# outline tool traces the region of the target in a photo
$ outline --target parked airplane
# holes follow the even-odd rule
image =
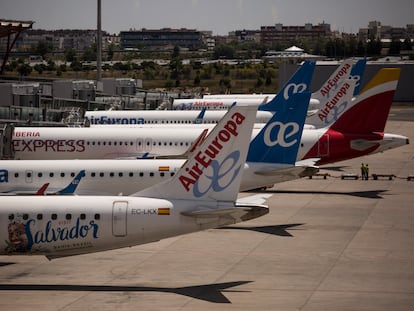
[[[312,93],[309,108],[311,110],[317,109],[320,104],[325,102],[329,99],[331,91],[333,91],[346,79],[351,78],[356,80],[356,86],[354,92],[355,97],[359,92],[360,83],[365,69],[366,61],[365,59],[358,60],[355,65],[353,65],[354,61],[351,59],[345,59],[330,76],[326,81],[316,92]],[[258,103],[262,101],[262,105],[274,98],[275,94],[217,94],[215,95],[206,95],[201,99],[175,99],[173,103],[173,109],[178,110],[198,110],[202,108],[212,109],[216,110],[221,109],[228,109],[233,102],[254,103]]]
[[[311,158],[320,158],[318,165],[334,162],[383,151],[401,146],[408,143],[408,138],[400,135],[384,134],[385,125],[400,73],[399,69],[387,68],[381,69],[355,100],[343,100],[352,97],[353,89],[351,84],[356,82],[351,80],[339,88],[331,100],[321,107],[312,117],[316,126],[304,128],[297,161]],[[120,127],[80,128],[15,128],[13,139],[13,145],[16,159],[71,159],[141,157],[145,155],[162,155],[177,156],[182,155],[209,125],[200,125],[189,128],[136,128]],[[259,129],[255,128],[252,135],[256,135]],[[282,132],[286,134],[288,130],[284,128]]]
[[[99,124],[174,124],[217,123],[225,113],[225,110],[207,110],[204,114],[203,118],[200,122],[199,111],[153,110],[120,110],[104,111],[101,110],[97,111],[86,111],[84,120],[92,125]],[[312,77],[315,65],[315,61],[307,61],[302,65],[285,85],[284,88],[286,96],[296,92],[303,92],[308,90]],[[266,111],[257,111],[256,123],[266,123],[272,116],[274,108],[274,101],[266,102]],[[250,104],[256,105],[260,103],[250,101]],[[233,100],[229,105],[235,104]],[[260,106],[258,110],[263,110]]]
[[[299,150],[298,158],[302,159],[319,157],[318,165],[340,161],[384,151],[410,143],[406,136],[384,133],[386,123],[400,75],[400,68],[383,68],[377,74],[364,88],[356,99],[339,103],[340,92],[346,92],[346,81],[332,98],[312,116],[315,122],[326,127],[304,130],[304,135],[311,135],[304,139],[304,147]]]
[[[0,254],[16,255],[45,255],[50,259],[132,246],[157,241],[162,239],[257,218],[269,212],[266,206],[254,204],[240,204],[236,202],[242,174],[240,170],[245,161],[249,142],[244,138],[249,136],[254,122],[257,106],[236,106],[230,110],[219,124],[211,132],[197,152],[192,154],[175,176],[163,182],[141,191],[131,196],[0,196],[0,239],[1,243]],[[211,177],[215,167],[226,165],[225,181],[216,185],[218,180]]]
[[[116,195],[120,193],[128,195],[162,181],[174,175],[184,163],[185,159],[151,160],[153,159],[135,160],[57,160],[53,161],[45,160],[4,160],[0,162],[0,192],[10,192],[32,191],[48,180],[53,186],[55,190],[61,188],[76,171],[85,170],[86,174],[82,181],[82,185],[78,188],[77,194],[109,194]],[[249,190],[269,186],[279,182],[299,178],[317,171],[316,167],[308,166],[304,164],[312,165],[315,161],[308,161],[302,165],[295,165],[309,100],[310,92],[294,94],[286,102],[283,97],[279,96],[278,109],[270,120],[253,139],[248,154],[248,160],[244,166],[240,190]],[[219,184],[222,174],[219,167],[214,172]],[[198,147],[191,152],[197,152]]]

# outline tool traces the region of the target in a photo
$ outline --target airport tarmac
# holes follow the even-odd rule
[[[408,182],[407,177],[414,174],[414,143],[379,154],[333,164],[320,172],[331,174],[328,178],[318,177],[282,183],[264,192],[274,194],[267,202],[270,208],[269,214],[254,220],[222,229],[209,230],[136,247],[47,261],[45,257],[0,256],[0,310],[182,310],[414,310],[414,180]],[[414,140],[414,108],[392,109],[386,132],[405,135]],[[342,174],[359,174],[360,162],[369,163],[370,174],[392,174],[397,177],[369,181],[341,179]],[[252,195],[244,192],[241,196]]]

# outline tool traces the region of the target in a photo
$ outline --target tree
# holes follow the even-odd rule
[[[393,39],[390,44],[390,49],[389,47],[388,55],[399,55],[401,50],[401,43],[399,39]]]
[[[64,52],[66,61],[68,62],[72,62],[76,60],[76,51],[73,49],[69,49]]]
[[[39,41],[35,47],[34,52],[38,55],[42,56],[43,59],[45,59],[45,55],[50,52],[53,51],[53,47],[49,44],[44,41]]]
[[[234,58],[235,54],[235,50],[232,46],[223,44],[222,44],[215,47],[213,57],[216,59],[225,58],[230,59]]]

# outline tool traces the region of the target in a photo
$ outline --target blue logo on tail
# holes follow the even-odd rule
[[[285,101],[281,100],[273,116],[252,141],[250,145],[247,160],[249,162],[277,163],[284,164],[295,164],[303,129],[310,98],[310,91],[302,93],[297,93],[291,96]]]

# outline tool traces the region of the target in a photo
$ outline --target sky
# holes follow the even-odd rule
[[[183,28],[213,31],[213,35],[227,35],[230,31],[246,29],[255,30],[278,23],[288,26],[304,25],[306,23],[318,24],[324,22],[331,25],[331,30],[350,33],[357,33],[360,28],[366,28],[369,21],[379,20],[383,25],[398,27],[404,27],[408,24],[414,24],[414,0],[408,0],[292,0],[101,0],[102,12],[102,29],[112,34],[133,29]],[[34,21],[33,29],[97,29],[97,0],[0,0],[0,19]]]

